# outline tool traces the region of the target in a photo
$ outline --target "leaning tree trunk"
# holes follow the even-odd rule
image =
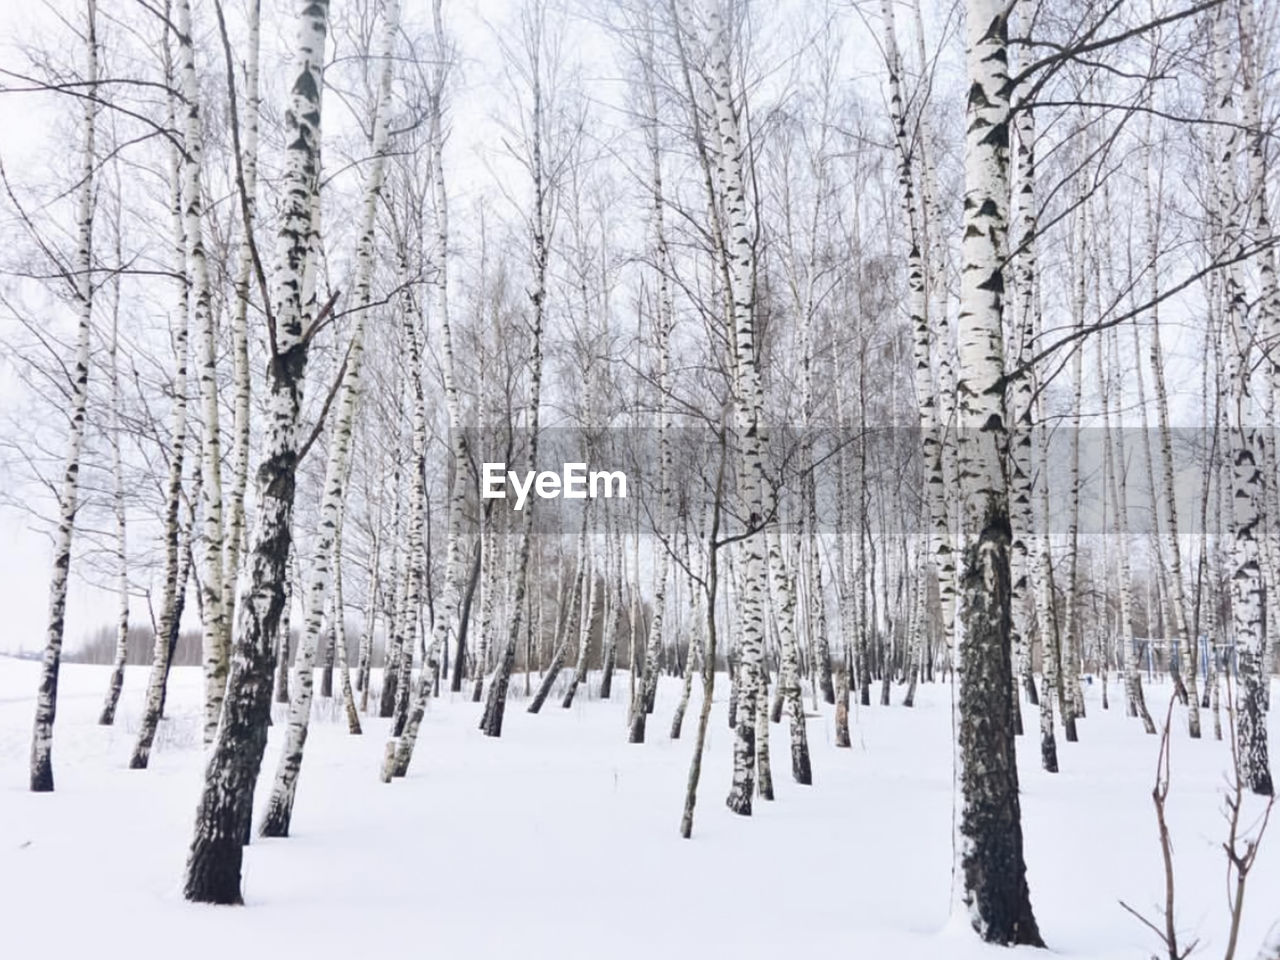
[[[113,495],[113,509],[116,531],[116,549],[115,554],[118,604],[117,631],[113,667],[107,693],[99,719],[101,725],[112,725],[123,683],[128,651],[129,619],[130,614],[129,603],[125,494],[122,461],[120,449],[122,433],[120,411],[121,404],[118,365],[120,294],[120,277],[113,278],[112,330],[108,353],[111,408],[111,425],[110,434]],[[117,220],[115,252],[116,261],[122,263],[119,226]]]
[[[185,875],[184,896],[192,902],[243,903],[240,886],[243,846],[249,835],[254,790],[266,744],[272,680],[272,655],[286,597],[297,462],[298,428],[308,349],[301,295],[310,252],[309,233],[317,203],[322,74],[328,25],[328,0],[299,0],[293,76],[285,112],[286,144],[276,268],[267,332],[271,351],[267,366],[267,418],[262,461],[257,474],[257,510],[238,606],[233,666],[222,716],[209,758]]]
[[[345,503],[338,516],[334,539],[332,610],[331,617],[335,638],[335,650],[344,710],[348,725],[348,732],[352,735],[363,734],[355,701],[349,667],[345,620],[345,605],[343,593],[342,566],[342,534],[345,509]]]
[[[885,37],[885,55],[889,72],[890,110],[897,149],[898,175],[905,229],[908,235],[908,309],[913,332],[913,361],[923,460],[926,470],[927,554],[942,589],[951,573],[947,568],[952,564],[946,516],[945,487],[940,472],[942,468],[938,395],[932,376],[930,306],[927,269],[928,243],[923,224],[928,212],[917,210],[917,195],[905,103],[901,87],[903,70],[897,42],[892,0],[882,0],[881,8]],[[913,705],[916,679],[913,671],[906,705]],[[912,655],[919,653],[914,646],[923,634],[918,627],[912,630]],[[828,673],[825,686],[831,686]]]
[[[562,701],[562,708],[569,709],[572,705],[579,687],[587,682],[591,637],[601,599],[601,587],[594,565],[594,553],[588,549],[585,560],[586,598],[582,606],[577,653],[574,673]]]
[[[185,261],[179,156],[176,148],[170,152],[170,212],[173,235],[174,276],[178,277],[176,307],[172,313],[172,336],[176,362],[171,388],[173,399],[169,437],[169,460],[163,540],[165,549],[164,580],[160,617],[153,647],[153,663],[149,677],[143,716],[129,765],[131,769],[145,769],[164,708],[172,653],[179,630],[189,572],[185,560],[190,551],[183,551],[179,513],[183,498],[182,486],[188,420],[188,342],[187,281],[181,267]],[[163,50],[168,67],[168,40]],[[171,100],[169,113],[172,122],[174,109]]]
[[[1169,558],[1168,577],[1172,595],[1170,599],[1179,646],[1185,657],[1184,680],[1188,695],[1190,737],[1201,737],[1200,706],[1197,684],[1197,658],[1198,638],[1192,635],[1187,615],[1188,603],[1185,593],[1174,471],[1174,464],[1167,392],[1159,320],[1159,308],[1156,304],[1151,311],[1152,337],[1150,353],[1157,404],[1157,415],[1161,456],[1161,488],[1167,512],[1162,541]],[[1153,265],[1158,263],[1158,226],[1154,220],[1148,175],[1143,178],[1148,227],[1147,241],[1148,262]],[[1158,296],[1159,272],[1152,269],[1152,300]],[[1154,466],[1148,463],[1148,471],[1154,489]],[[1135,339],[1139,331],[1135,325]]]
[[[653,236],[653,255],[657,274],[657,293],[654,314],[658,347],[658,451],[659,493],[657,531],[660,538],[667,536],[672,496],[671,488],[672,458],[670,447],[671,341],[673,314],[668,275],[669,260],[665,230],[657,95],[651,62],[647,57],[644,67],[648,100],[647,135],[651,165],[653,210],[651,221]],[[653,712],[658,682],[658,658],[662,650],[670,563],[667,549],[663,547],[658,552],[652,616],[649,625],[640,690],[631,707],[629,743],[644,743],[647,714]]]
[[[225,602],[227,624],[234,624],[235,585],[238,575],[246,525],[245,500],[249,475],[250,445],[250,373],[248,351],[248,314],[253,266],[252,232],[256,222],[256,195],[261,99],[259,77],[261,0],[250,0],[248,7],[248,36],[246,44],[244,107],[241,142],[241,172],[244,192],[241,205],[242,234],[239,246],[231,329],[234,375],[233,438],[233,473],[227,513],[224,583],[228,586]]]
[[[356,312],[327,459],[318,527],[314,543],[314,560],[304,595],[305,614],[295,670],[296,687],[290,707],[287,731],[266,812],[259,831],[264,836],[287,836],[308,732],[313,693],[313,669],[324,616],[329,585],[340,557],[338,549],[363,364],[365,324],[371,297],[371,283],[375,259],[375,220],[384,177],[388,138],[387,127],[395,36],[399,26],[399,0],[386,0],[380,58],[382,66],[372,142],[372,160],[366,182],[353,285]],[[339,634],[334,643],[346,643]],[[334,630],[343,633],[335,621]],[[328,672],[330,693],[332,672]]]
[[[71,405],[62,483],[58,496],[59,522],[54,541],[54,557],[49,593],[49,612],[30,756],[30,790],[37,792],[53,791],[54,785],[51,756],[53,727],[56,715],[59,673],[72,542],[78,503],[80,464],[85,429],[90,353],[93,289],[92,284],[95,177],[96,102],[86,98],[83,117],[79,191],[76,218],[77,240],[70,280],[73,287],[78,320],[74,364],[70,372],[69,390]],[[96,23],[96,0],[86,0],[87,29],[85,81],[89,90],[96,90],[98,67]]]
[[[957,845],[957,892],[979,937],[993,943],[1043,945],[1031,907],[1024,863],[1015,741],[1008,701],[1013,680],[1010,655],[1010,533],[1008,496],[1001,464],[1008,438],[1003,388],[1002,324],[1010,117],[1006,5],[1000,0],[968,0],[966,28],[969,94],[966,121],[963,262],[959,323],[958,424],[961,432],[959,472],[966,486],[966,540],[961,591],[963,634],[958,650],[956,699],[960,798]]]
[[[552,222],[546,173],[543,163],[543,116],[541,64],[542,42],[540,33],[531,46],[532,109],[530,170],[533,190],[533,210],[530,219],[531,225],[533,289],[530,295],[532,317],[530,325],[531,348],[529,398],[527,411],[528,463],[531,470],[537,470],[539,417],[543,368],[543,335],[547,282],[549,234]],[[529,577],[529,561],[533,528],[534,502],[529,502],[522,511],[520,541],[516,562],[515,580],[508,633],[491,682],[480,727],[486,736],[501,737],[509,684],[521,628]]]
[[[203,422],[202,463],[204,565],[201,577],[202,655],[204,670],[204,743],[211,743],[217,727],[227,682],[228,660],[228,634],[225,608],[223,507],[217,365],[217,322],[212,305],[207,259],[203,239],[203,200],[201,182],[203,143],[190,0],[174,0],[175,35],[178,45],[178,76],[184,106],[182,170],[184,231],[186,243],[189,304],[194,328],[201,344],[198,378]]]

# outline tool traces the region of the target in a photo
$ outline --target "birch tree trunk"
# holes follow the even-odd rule
[[[112,725],[123,683],[128,651],[129,619],[130,615],[127,552],[127,523],[121,449],[122,432],[120,411],[122,403],[120,392],[118,363],[119,343],[120,277],[113,278],[112,326],[108,352],[108,364],[111,410],[110,438],[113,497],[113,509],[116,531],[116,550],[115,554],[118,607],[116,640],[112,671],[107,694],[98,720],[101,725]],[[122,262],[119,224],[117,219],[115,254],[116,262]]]
[[[664,203],[656,85],[653,75],[652,33],[650,31],[648,56],[644,68],[649,111],[646,124],[651,167],[652,211],[651,223],[653,250],[657,276],[657,292],[654,313],[659,356],[658,373],[658,405],[659,498],[657,523],[660,536],[666,537],[671,508],[670,393],[672,386],[670,348],[673,313],[668,277],[668,254],[664,220]],[[632,704],[629,743],[644,743],[647,715],[653,711],[658,681],[658,659],[663,647],[663,632],[670,564],[667,549],[658,550],[653,609],[645,651],[643,678],[637,700]]]
[[[243,847],[249,835],[253,794],[265,746],[270,707],[272,656],[285,599],[295,486],[299,416],[309,340],[304,334],[303,281],[311,251],[308,236],[317,202],[322,78],[328,22],[328,0],[299,0],[292,75],[285,111],[286,151],[282,183],[283,200],[268,330],[271,350],[267,368],[268,414],[263,458],[258,470],[258,507],[238,603],[235,651],[227,697],[208,763],[184,883],[184,897],[194,902],[243,903],[240,887]]]
[[[334,538],[332,609],[331,617],[335,638],[335,651],[344,711],[348,725],[348,732],[352,735],[362,735],[362,730],[354,696],[348,661],[342,571],[342,538],[345,509],[345,502],[338,515]]]
[[[176,366],[170,388],[173,396],[169,434],[169,459],[163,540],[165,549],[164,582],[158,631],[154,639],[153,662],[149,677],[143,715],[129,765],[131,769],[145,769],[163,711],[173,648],[179,630],[189,572],[183,556],[190,553],[181,549],[180,513],[188,418],[188,342],[187,279],[181,266],[186,262],[179,151],[175,148],[170,153],[170,209],[176,291],[176,305],[171,314],[171,327]],[[167,30],[163,48],[167,77],[171,73]],[[171,126],[175,107],[171,96],[169,110]]]
[[[762,394],[756,354],[754,285],[755,259],[743,169],[746,146],[732,89],[730,45],[719,0],[711,0],[707,15],[709,47],[708,79],[714,111],[716,144],[714,172],[724,208],[727,233],[724,248],[728,280],[730,342],[734,381],[735,428],[740,458],[738,492],[748,524],[761,523],[765,514],[765,481],[763,441]],[[767,586],[764,535],[759,531],[749,532],[740,543],[741,577],[738,685],[738,702],[733,753],[733,780],[726,804],[737,814],[751,815],[756,783],[758,716],[764,715],[766,733],[768,717],[761,709]]]
[[[331,436],[322,489],[319,523],[314,542],[314,558],[303,600],[305,612],[296,665],[296,686],[290,708],[287,730],[268,805],[259,832],[264,836],[287,836],[308,732],[313,696],[313,668],[322,627],[329,584],[340,556],[338,550],[356,412],[360,393],[363,364],[365,324],[371,297],[371,281],[375,259],[375,220],[383,184],[388,138],[387,126],[396,33],[399,27],[399,0],[385,0],[380,54],[381,66],[376,113],[373,126],[372,158],[365,188],[353,283],[356,313]]]
[[[186,240],[189,307],[201,349],[198,378],[203,422],[202,464],[204,564],[201,582],[202,648],[204,675],[204,743],[211,743],[216,730],[227,683],[228,659],[228,634],[225,609],[223,504],[217,368],[216,319],[213,310],[203,235],[203,202],[201,183],[203,136],[196,71],[190,0],[174,0],[175,35],[178,43],[178,77],[184,105],[182,172],[184,231]]]
[[[962,634],[957,659],[958,765],[961,799],[956,850],[959,894],[974,928],[983,940],[994,943],[1043,945],[1031,908],[1024,861],[1014,737],[1008,704],[1013,679],[1010,656],[1009,500],[1001,465],[1008,440],[1004,399],[1001,321],[1005,285],[1003,265],[1008,201],[1009,90],[1006,5],[998,0],[966,0],[967,73],[970,90],[966,119],[963,258],[957,387],[960,437],[959,470],[966,497],[966,532],[962,584]]]
[[[907,259],[908,289],[908,310],[913,331],[913,364],[925,477],[926,521],[926,552],[941,589],[950,575],[944,568],[951,565],[940,438],[942,424],[938,416],[938,394],[932,374],[930,305],[926,261],[929,251],[923,224],[927,214],[917,209],[913,152],[908,135],[906,109],[901,87],[903,68],[897,42],[892,0],[880,0],[885,37],[885,56],[889,72],[890,110],[898,157],[898,179],[909,248]],[[918,655],[919,630],[913,629],[911,635],[913,661]],[[905,705],[913,705],[916,679],[913,672]]]
[[[226,620],[229,628],[234,623],[235,589],[246,528],[245,499],[249,479],[251,382],[248,353],[248,311],[253,270],[252,232],[255,228],[259,130],[261,103],[259,75],[261,0],[249,0],[247,49],[244,76],[245,104],[241,137],[241,165],[245,193],[242,210],[242,236],[239,246],[231,329],[234,372],[233,447],[233,479],[228,503],[226,560],[224,582],[228,588],[226,598]]]
[[[69,386],[71,405],[64,468],[58,497],[59,523],[55,536],[46,640],[41,666],[30,757],[30,789],[34,792],[48,792],[55,789],[51,756],[73,536],[78,505],[81,458],[85,429],[94,292],[92,285],[95,180],[96,101],[86,97],[81,130],[80,178],[76,214],[76,249],[72,261],[75,272],[72,278],[77,318],[76,348]],[[89,90],[96,92],[98,79],[97,0],[86,0],[85,81]]]
[[[531,61],[532,115],[529,169],[532,177],[533,209],[530,217],[533,288],[529,295],[531,303],[531,331],[530,386],[527,419],[529,469],[536,471],[543,362],[543,335],[551,222],[543,157],[543,105],[542,96],[543,12],[540,6],[536,12],[537,21],[528,48]],[[519,550],[516,563],[515,585],[508,634],[491,683],[480,727],[486,736],[501,736],[509,682],[520,632],[528,583],[533,514],[532,501],[522,512]]]
[[[1231,468],[1231,526],[1232,544],[1231,603],[1233,635],[1239,660],[1240,692],[1239,730],[1241,775],[1254,793],[1270,796],[1274,791],[1268,759],[1266,686],[1262,675],[1266,640],[1262,558],[1258,536],[1266,534],[1262,512],[1264,481],[1251,380],[1253,334],[1246,326],[1247,298],[1238,260],[1229,264],[1223,272],[1224,342],[1227,369],[1223,403],[1228,412],[1228,455]],[[1243,252],[1244,236],[1238,212],[1241,205],[1238,194],[1237,163],[1240,135],[1233,98],[1233,73],[1227,61],[1231,53],[1230,8],[1224,4],[1216,13],[1214,29],[1214,92],[1216,120],[1217,199],[1221,254],[1236,258]]]
[[[795,782],[804,785],[812,785],[812,771],[800,679],[800,666],[798,644],[796,637],[796,603],[794,582],[782,556],[780,538],[776,531],[770,531],[767,542],[768,556],[773,591],[777,598],[777,620],[780,639],[782,661],[778,682],[784,698],[789,719],[792,771]]]
[[[1198,638],[1193,636],[1188,621],[1188,603],[1185,593],[1174,470],[1171,429],[1169,423],[1169,404],[1164,368],[1161,338],[1159,306],[1155,305],[1150,312],[1152,327],[1150,353],[1156,397],[1160,450],[1161,489],[1167,512],[1165,524],[1164,549],[1169,558],[1169,581],[1177,641],[1185,659],[1184,681],[1188,695],[1188,719],[1190,736],[1194,739],[1201,737],[1200,706],[1197,684],[1197,654]],[[1144,199],[1147,215],[1147,258],[1152,266],[1152,299],[1158,296],[1159,274],[1154,265],[1158,263],[1160,228],[1150,190],[1150,148],[1148,143],[1146,153],[1147,168],[1144,180]],[[1154,472],[1148,459],[1148,474],[1154,486]]]
[[[1280,287],[1267,189],[1268,169],[1266,151],[1267,134],[1262,121],[1261,87],[1263,81],[1258,55],[1257,20],[1253,0],[1239,0],[1240,53],[1247,166],[1250,199],[1248,216],[1255,243],[1264,246],[1257,260],[1260,291],[1259,309],[1261,333],[1273,343],[1280,339]],[[1276,421],[1277,395],[1280,391],[1280,359],[1270,350],[1266,359],[1264,422],[1270,426],[1260,438],[1264,456],[1264,515],[1266,522],[1261,542],[1263,548],[1266,596],[1280,595],[1280,492],[1277,481],[1277,433],[1274,427]],[[1280,616],[1267,616],[1264,644],[1260,668],[1263,690],[1261,699],[1264,709],[1269,708],[1271,679],[1277,641],[1280,636]]]

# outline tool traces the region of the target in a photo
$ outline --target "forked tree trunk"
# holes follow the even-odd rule
[[[287,147],[282,178],[282,206],[268,335],[271,351],[267,368],[267,415],[263,458],[257,475],[258,505],[238,607],[233,667],[222,716],[208,761],[184,883],[184,895],[189,901],[230,904],[242,902],[241,881],[243,846],[249,835],[254,789],[265,748],[271,696],[272,655],[286,596],[297,461],[298,425],[307,358],[302,289],[310,252],[308,238],[316,205],[322,78],[328,22],[328,0],[299,0],[292,72],[285,117]]]
[[[308,733],[313,693],[313,669],[331,582],[337,575],[335,567],[340,560],[340,535],[363,366],[364,338],[375,258],[375,220],[383,184],[387,150],[391,79],[395,39],[399,24],[399,0],[385,0],[380,59],[382,63],[372,141],[372,159],[366,181],[353,284],[355,315],[326,464],[318,527],[314,542],[314,558],[303,599],[305,611],[295,673],[296,687],[290,706],[287,730],[268,805],[259,832],[264,836],[287,836]],[[332,652],[324,670],[322,696],[332,696]],[[343,643],[341,626],[334,621],[335,643]]]

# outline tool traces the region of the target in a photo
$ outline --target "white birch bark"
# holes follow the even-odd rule
[[[149,676],[143,715],[129,765],[131,769],[145,769],[162,714],[170,665],[171,637],[179,628],[189,571],[185,568],[181,539],[179,516],[188,427],[188,361],[189,319],[187,305],[187,287],[189,282],[184,269],[186,256],[179,149],[170,150],[169,166],[173,272],[176,278],[176,304],[169,317],[176,365],[170,387],[173,399],[169,432],[169,460],[163,541],[165,546],[164,582],[158,631],[154,639],[152,667]],[[167,30],[163,49],[167,77],[172,74]],[[175,118],[174,99],[171,95],[168,112],[171,127]]]
[[[770,579],[776,601],[775,607],[780,641],[782,662],[778,682],[788,712],[793,779],[800,785],[812,785],[812,767],[807,735],[801,686],[799,648],[796,632],[796,598],[794,578],[782,555],[781,538],[775,530],[768,533],[767,544]]]
[[[1257,261],[1260,291],[1260,329],[1271,344],[1280,341],[1280,285],[1267,188],[1269,170],[1266,153],[1267,134],[1263,125],[1261,98],[1262,76],[1258,53],[1257,18],[1253,0],[1239,0],[1239,14],[1243,115],[1248,140],[1246,149],[1250,204],[1249,219],[1255,243],[1263,247]],[[1262,538],[1267,576],[1267,596],[1280,596],[1280,485],[1278,481],[1277,432],[1274,427],[1276,421],[1277,395],[1280,391],[1280,358],[1272,350],[1266,358],[1265,409],[1264,422],[1271,425],[1262,439],[1267,482],[1264,483],[1266,527]],[[1267,616],[1267,631],[1260,666],[1263,709],[1269,708],[1271,682],[1277,645],[1280,640],[1280,616]]]
[[[950,594],[954,571],[947,520],[941,437],[944,426],[938,415],[938,395],[932,372],[931,324],[928,269],[929,241],[923,225],[928,213],[917,208],[916,174],[912,160],[914,153],[907,129],[908,120],[902,89],[903,66],[897,42],[892,0],[881,0],[890,96],[890,117],[897,147],[898,175],[905,229],[908,237],[908,313],[913,332],[913,367],[925,476],[926,530],[925,546],[931,567],[944,594]],[[911,636],[913,659],[917,657],[920,633],[913,629]],[[914,674],[907,699],[905,705],[914,704]],[[944,607],[952,601],[944,595]]]
[[[55,536],[45,648],[42,659],[30,756],[30,789],[34,792],[53,791],[52,740],[56,712],[66,601],[76,515],[79,501],[80,462],[85,431],[94,289],[92,285],[95,176],[96,103],[93,97],[85,99],[82,123],[79,171],[80,176],[76,215],[76,247],[72,262],[75,273],[72,280],[77,318],[74,361],[70,373],[69,389],[71,405],[62,479],[58,495],[59,522]],[[85,81],[88,89],[98,94],[97,0],[86,0]]]
[[[364,331],[371,295],[371,282],[375,258],[375,220],[383,185],[388,139],[387,125],[396,33],[399,28],[399,0],[386,0],[383,11],[377,108],[373,126],[372,157],[365,187],[353,282],[355,314],[326,463],[318,527],[314,542],[314,558],[303,596],[304,618],[296,663],[294,696],[291,701],[286,736],[260,832],[263,836],[287,836],[306,742],[313,697],[313,671],[330,582],[333,577],[349,471],[356,410],[360,393],[364,350]]]
[[[203,202],[201,176],[204,149],[190,0],[174,0],[175,35],[178,43],[177,69],[183,104],[182,120],[183,142],[182,168],[184,232],[186,240],[189,308],[200,346],[198,380],[203,423],[202,466],[204,560],[201,578],[202,652],[204,675],[204,742],[213,742],[227,683],[229,635],[225,609],[223,504],[218,391],[216,329],[203,235]]]
[[[1151,310],[1151,338],[1150,353],[1156,397],[1160,452],[1160,489],[1167,513],[1164,526],[1163,549],[1169,559],[1169,579],[1175,630],[1185,666],[1183,672],[1188,698],[1190,736],[1197,739],[1201,736],[1200,706],[1197,682],[1198,638],[1192,635],[1188,615],[1188,601],[1185,593],[1171,431],[1169,421],[1169,402],[1164,366],[1158,303]],[[1145,149],[1144,201],[1147,221],[1147,256],[1152,272],[1152,299],[1159,294],[1159,222],[1151,193],[1150,146],[1149,137]],[[1144,444],[1148,451],[1148,475],[1154,485],[1154,473],[1149,457],[1149,446]],[[1146,424],[1145,403],[1143,405],[1144,435]]]
[[[651,171],[652,211],[651,215],[652,247],[657,284],[654,312],[658,354],[658,420],[659,496],[657,521],[659,536],[667,537],[672,495],[670,485],[672,466],[670,446],[670,392],[672,386],[670,348],[673,319],[673,310],[668,276],[669,258],[665,229],[661,147],[651,31],[647,55],[643,65],[647,98],[646,134]],[[658,682],[658,659],[663,647],[663,629],[667,603],[667,585],[670,574],[670,563],[667,549],[660,549],[657,559],[653,606],[645,652],[642,683],[636,700],[632,703],[629,736],[629,743],[644,743],[647,716],[653,710]]]
[[[312,250],[309,235],[317,205],[322,76],[328,25],[329,0],[298,0],[293,61],[284,117],[286,152],[281,180],[282,202],[268,332],[271,350],[267,370],[267,415],[263,458],[258,471],[258,503],[246,569],[241,578],[232,670],[222,716],[208,762],[184,884],[184,897],[195,902],[241,903],[242,847],[250,833],[254,789],[265,748],[270,706],[272,658],[286,595],[297,460],[299,418],[309,342],[304,333],[305,313],[301,296]]]
[[[728,31],[718,0],[711,0],[707,13],[709,49],[708,78],[714,113],[716,146],[714,171],[725,214],[726,234],[724,248],[728,279],[728,317],[734,378],[735,429],[740,458],[739,496],[750,525],[764,520],[765,500],[762,393],[756,355],[754,283],[755,259],[743,167],[746,146],[733,93]],[[756,718],[763,713],[767,732],[767,712],[762,710],[763,690],[766,583],[764,533],[755,530],[740,541],[741,579],[739,648],[739,698],[735,730],[733,781],[726,805],[737,814],[750,815],[755,787],[759,725]]]
[[[115,564],[117,603],[116,639],[111,677],[99,720],[100,725],[112,725],[123,683],[128,650],[129,621],[130,617],[126,509],[121,447],[122,430],[120,413],[122,402],[120,391],[118,361],[119,347],[120,279],[117,275],[112,282],[112,324],[108,350],[109,393],[111,408],[109,438],[111,449],[112,501],[116,537]],[[122,262],[118,210],[114,251],[116,263]]]
[[[1009,192],[1008,157],[1010,115],[1006,5],[1000,0],[966,0],[966,58],[969,93],[966,117],[964,223],[957,387],[960,438],[958,467],[966,513],[960,641],[957,662],[957,770],[961,799],[956,850],[958,894],[978,935],[990,943],[1043,945],[1030,905],[1023,851],[1014,736],[1008,704],[1013,680],[1009,645],[1010,535],[1008,494],[1001,465],[1008,439],[1003,384],[1002,309],[1005,284],[1003,264]]]
[[[1264,588],[1259,537],[1266,535],[1262,513],[1264,481],[1251,374],[1253,333],[1246,325],[1248,302],[1239,261],[1228,264],[1223,272],[1224,344],[1227,377],[1221,393],[1229,424],[1227,449],[1231,473],[1231,604],[1233,635],[1239,661],[1240,693],[1239,730],[1241,775],[1255,794],[1272,795],[1274,790],[1269,766],[1264,682],[1262,675],[1266,638],[1264,627]],[[1218,214],[1215,222],[1220,233],[1218,253],[1226,258],[1237,257],[1243,252],[1244,240],[1237,166],[1241,136],[1234,102],[1230,6],[1225,4],[1217,10],[1214,26],[1214,88],[1215,116],[1220,124],[1214,135]]]
[[[532,209],[530,217],[533,284],[529,295],[531,303],[529,385],[529,397],[526,421],[529,469],[536,470],[543,370],[543,342],[551,223],[547,177],[544,167],[542,66],[543,46],[543,12],[540,5],[535,12],[537,20],[529,46],[532,105],[529,171],[532,181]],[[532,502],[522,512],[520,536],[508,633],[492,679],[480,727],[486,736],[501,736],[509,683],[519,637],[528,585],[533,516]]]
[[[248,353],[248,308],[251,297],[252,257],[252,239],[256,216],[256,196],[261,99],[259,77],[261,0],[250,0],[248,7],[248,31],[244,81],[244,105],[241,134],[241,166],[245,191],[241,241],[239,245],[231,326],[234,386],[233,431],[233,475],[227,510],[225,584],[229,587],[225,598],[227,624],[234,624],[235,589],[246,528],[245,501],[249,475],[251,382]]]

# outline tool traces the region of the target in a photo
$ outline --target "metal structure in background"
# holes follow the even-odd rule
[[[1179,644],[1170,638],[1133,637],[1131,641],[1131,652],[1146,669],[1149,681],[1153,681],[1155,674],[1181,668]],[[1201,677],[1209,674],[1211,652],[1219,669],[1228,664],[1233,679],[1238,673],[1238,657],[1234,641],[1211,643],[1208,635],[1202,635],[1198,638],[1199,670]]]

